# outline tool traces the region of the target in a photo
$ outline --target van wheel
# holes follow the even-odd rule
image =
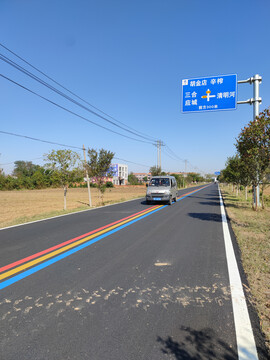
[[[171,205],[172,205],[172,197],[170,197],[168,204]]]
[[[177,197],[176,198],[175,196],[174,201],[177,202]]]

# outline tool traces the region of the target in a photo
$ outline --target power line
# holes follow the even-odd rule
[[[27,64],[46,77],[55,83],[62,88],[70,93],[97,110],[103,114],[107,116],[128,128],[133,130],[129,130],[102,116],[68,96],[32,73],[2,54],[0,58],[3,62],[4,61],[18,70],[47,87],[58,94],[64,97],[68,100],[83,108],[91,113],[112,124],[120,128],[137,136],[151,141],[155,140],[153,137],[142,133],[132,128],[112,117],[83,99],[63,86],[47,75],[16,54],[12,51],[0,43],[0,47],[1,46],[23,61]]]
[[[81,150],[83,150],[83,147],[79,147],[71,145],[64,144],[50,141],[38,138],[36,138],[24,135],[18,134],[13,133],[0,130],[0,133],[13,136],[24,138],[35,141],[57,145],[69,148],[73,148]],[[150,166],[148,165],[137,163],[129,160],[123,159],[116,157],[114,157],[114,159],[119,160],[137,165],[150,168]],[[5,165],[9,165],[15,163],[13,162],[10,163],[0,164],[0,166]],[[43,159],[41,158],[35,158],[38,159]]]
[[[65,147],[78,149],[80,150],[84,150],[82,149],[84,148],[80,147],[69,145],[59,143],[45,140],[28,136],[24,135],[17,134],[0,130],[0,133],[13,136],[24,138],[36,141],[50,144],[57,145]]]
[[[148,137],[144,137],[146,136],[139,135],[135,132],[130,130],[128,130],[112,121],[105,118],[105,117],[100,115],[83,105],[78,102],[65,94],[52,86],[22,67],[11,60],[7,58],[7,57],[0,53],[0,58],[3,62],[4,61],[18,70],[40,83],[46,87],[50,89],[59,95],[70,101],[76,105],[79,106],[85,110],[98,117],[121,129],[130,133],[136,136],[143,138],[147,140],[152,140]]]
[[[0,164],[0,166],[2,166],[11,165],[15,163],[15,161],[7,163],[4,163]],[[37,158],[36,158],[28,160],[29,161],[38,160],[43,159],[43,157],[39,157]]]
[[[145,165],[138,163],[134,162],[124,159],[119,158],[117,157],[113,157],[114,159],[119,160],[130,163],[141,166],[149,168],[152,166],[149,165]]]
[[[166,147],[166,145],[162,150],[164,154],[173,160],[178,161],[178,159],[177,158],[172,156],[168,151]]]
[[[171,154],[178,160],[185,162],[185,160],[181,158],[176,154],[172,151],[168,145],[166,145],[167,150],[171,153],[169,154]]]
[[[98,111],[103,114],[117,122],[125,126],[126,128],[118,125],[114,122],[108,119],[85,106],[80,103],[54,87],[43,80],[18,64],[4,55],[0,53],[0,59],[40,83],[56,93],[77,105],[96,116],[123,130],[133,134],[134,135],[146,139],[150,141],[148,141],[144,141],[130,137],[112,130],[94,122],[52,101],[35,92],[16,82],[1,74],[0,75],[7,80],[17,85],[35,95],[38,96],[56,106],[82,119],[113,133],[133,140],[151,144],[156,146],[156,144],[151,142],[152,141],[156,141],[153,137],[140,132],[130,127],[104,112],[65,87],[48,75],[40,70],[29,62],[5,46],[0,42],[0,46],[18,58],[32,68],[63,89]],[[165,154],[174,160],[179,160],[185,162],[186,160],[182,159],[171,150],[167,144],[166,146],[166,152]],[[62,146],[67,146],[65,145],[46,141],[42,141],[45,142],[50,143]],[[198,168],[189,163],[193,167],[199,170]],[[30,139],[32,137],[27,137]],[[132,130],[125,129],[127,128]]]
[[[68,109],[41,95],[11,79],[2,74],[0,74],[0,76],[12,83],[35,95],[52,104],[63,110],[80,118],[88,122],[101,128],[121,136],[136,141],[150,144],[154,144],[152,142],[148,141],[146,141],[134,138],[120,133],[108,128],[97,123],[74,112]]]

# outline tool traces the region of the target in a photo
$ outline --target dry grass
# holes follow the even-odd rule
[[[232,192],[230,187],[223,187],[223,194],[227,211],[231,221],[232,226],[241,250],[243,266],[249,282],[251,298],[257,309],[259,314],[262,329],[266,337],[268,349],[270,347],[270,240],[270,207],[256,212],[251,209],[251,194],[246,202],[243,193],[238,198]],[[270,187],[264,192],[270,201]]]
[[[59,215],[74,211],[88,209],[88,192],[87,188],[72,188],[68,190],[67,197],[67,211],[63,210],[64,201],[63,200],[63,189],[28,190],[12,191],[0,191],[0,228],[52,216]],[[109,204],[145,196],[146,190],[146,186],[118,186],[120,187],[108,188],[104,195],[104,204]],[[91,188],[92,207],[96,207],[101,205],[101,199],[100,199],[96,188]]]
[[[67,194],[67,210],[63,211],[64,203],[64,196],[63,189],[26,190],[0,191],[0,228],[20,224],[27,222],[82,210],[89,209],[88,191],[87,188],[69,188]],[[127,186],[118,186],[106,189],[104,196],[103,203],[96,188],[91,188],[92,207],[96,207],[104,205],[111,204],[128,200],[144,197],[146,193],[146,185],[129,185]],[[196,185],[190,185],[191,188]]]

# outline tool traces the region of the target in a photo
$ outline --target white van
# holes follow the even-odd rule
[[[153,202],[165,202],[171,205],[173,201],[177,202],[177,197],[178,193],[177,184],[176,180],[174,176],[153,176],[150,181],[147,189],[146,196],[146,203],[149,204]]]

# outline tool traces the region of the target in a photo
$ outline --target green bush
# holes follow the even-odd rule
[[[107,181],[106,183],[106,187],[109,188],[113,188],[114,186],[112,182],[111,181]]]

